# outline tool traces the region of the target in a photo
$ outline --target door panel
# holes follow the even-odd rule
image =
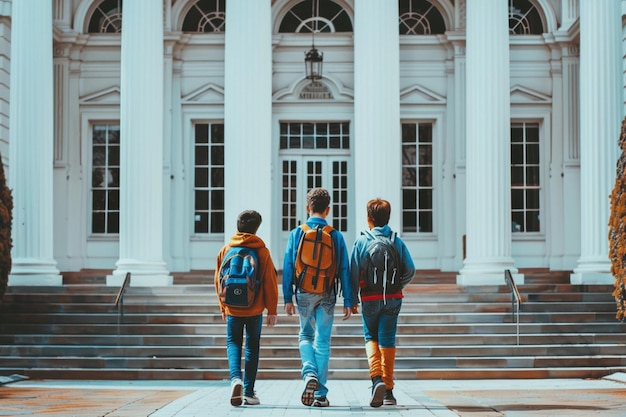
[[[331,196],[331,209],[327,221],[336,229],[344,233],[348,232],[348,158],[343,156],[321,156],[303,155],[285,157],[282,161],[282,224],[281,228],[282,242],[282,247],[285,248],[291,230],[307,220],[308,216],[306,212],[306,195],[310,189],[317,187],[327,188]]]

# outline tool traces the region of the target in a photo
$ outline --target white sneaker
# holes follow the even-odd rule
[[[301,399],[302,404],[306,406],[311,406],[314,401],[315,392],[318,387],[318,379],[313,375],[307,375],[305,378],[305,387],[302,394]]]
[[[261,403],[260,402],[259,398],[255,395],[254,394],[251,396],[245,396],[244,394],[243,401],[244,405],[258,405]]]
[[[241,379],[236,378],[231,381],[231,395],[230,402],[232,406],[241,406],[242,402],[243,383]]]

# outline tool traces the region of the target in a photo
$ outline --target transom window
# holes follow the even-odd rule
[[[122,0],[103,0],[94,10],[90,20],[89,19],[88,33],[121,33],[122,23]]]
[[[540,232],[540,156],[539,123],[512,123],[511,128],[511,195],[512,217],[512,232]]]
[[[353,32],[352,23],[348,14],[341,6],[330,0],[304,0],[292,7],[282,19],[279,29],[279,33],[308,33],[331,32]]]
[[[92,126],[92,172],[91,185],[92,202],[91,231],[95,234],[119,234],[119,222],[120,206],[119,202],[120,188],[119,174],[120,168],[120,126],[103,124]]]
[[[219,233],[224,233],[224,125],[220,123],[200,123],[195,125],[194,160],[194,205],[195,209],[194,216],[194,230],[196,234]]]
[[[425,0],[399,0],[399,31],[400,35],[426,35],[443,34],[446,30],[444,20],[442,14],[431,1]]]
[[[225,33],[225,0],[197,0],[189,10],[186,15],[182,27],[182,31],[188,33]]]
[[[416,123],[402,123],[402,231],[409,233],[433,233],[433,193],[434,189],[433,182],[433,125],[429,122],[420,122]]]
[[[320,123],[280,123],[280,149],[349,149],[349,124],[346,122],[341,123],[333,122],[324,122]]]
[[[530,0],[509,0],[509,30],[511,35],[523,35],[542,34],[544,31],[541,16],[537,7]]]

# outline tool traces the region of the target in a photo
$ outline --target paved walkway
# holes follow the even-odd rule
[[[370,381],[356,380],[329,380],[329,398],[331,406],[327,408],[306,407],[299,403],[303,382],[291,380],[258,380],[256,389],[262,405],[234,407],[229,404],[230,386],[229,381],[79,381],[25,380],[0,386],[0,416],[40,416],[173,417],[212,416],[218,417],[337,416],[349,417],[392,416],[481,417],[504,416],[512,417],[525,416],[626,416],[626,374],[615,374],[599,380],[566,379],[524,380],[410,381],[399,380],[394,390],[399,406],[368,407]]]

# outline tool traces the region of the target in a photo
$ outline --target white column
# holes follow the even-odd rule
[[[608,257],[608,221],[610,213],[610,205],[609,196],[615,183],[616,163],[619,157],[618,141],[620,136],[622,108],[621,0],[580,0],[580,165],[581,187],[581,255],[571,277],[572,283],[605,284],[613,283],[614,279],[610,273],[610,261]]]
[[[53,66],[52,43],[52,1],[21,0],[12,3],[10,82],[9,165],[9,186],[12,190],[14,204],[12,234],[13,243],[12,258],[12,269],[8,285],[62,285],[62,279],[53,256],[53,144],[54,140],[53,123]]]
[[[163,150],[164,132],[163,128],[164,110],[163,102],[164,86],[163,5],[161,1],[147,0],[132,0],[124,3],[124,13],[122,27],[121,66],[121,88],[120,125],[121,133],[120,200],[120,258],[117,263],[117,269],[107,279],[107,285],[120,285],[127,272],[131,272],[131,285],[140,286],[170,285],[174,281],[167,271],[163,256],[163,204]]]
[[[508,269],[516,273],[511,255],[510,161],[510,97],[508,3],[503,1],[479,0],[467,0],[466,80],[466,139],[466,257],[457,282],[461,285],[504,284],[504,271]],[[516,275],[516,283],[522,283],[524,277]]]
[[[354,209],[357,231],[366,227],[366,204],[370,199],[379,197],[388,200],[393,208],[390,224],[393,229],[400,231],[402,206],[401,193],[401,159],[399,85],[399,57],[398,2],[386,2],[382,8],[380,0],[357,0],[355,4],[354,35],[354,76],[355,90],[354,107],[353,160],[358,179],[354,185],[356,206]],[[384,167],[391,167],[396,169],[381,169],[380,161],[384,161]]]
[[[225,241],[228,241],[236,229],[236,218],[241,211],[249,209],[257,210],[264,219],[258,233],[263,239],[268,247],[272,248],[270,231],[271,219],[275,211],[280,212],[280,201],[272,202],[272,156],[277,150],[272,144],[272,57],[271,4],[270,0],[228,0],[226,4],[225,59],[225,180]],[[276,214],[275,219],[280,220],[280,214]]]

